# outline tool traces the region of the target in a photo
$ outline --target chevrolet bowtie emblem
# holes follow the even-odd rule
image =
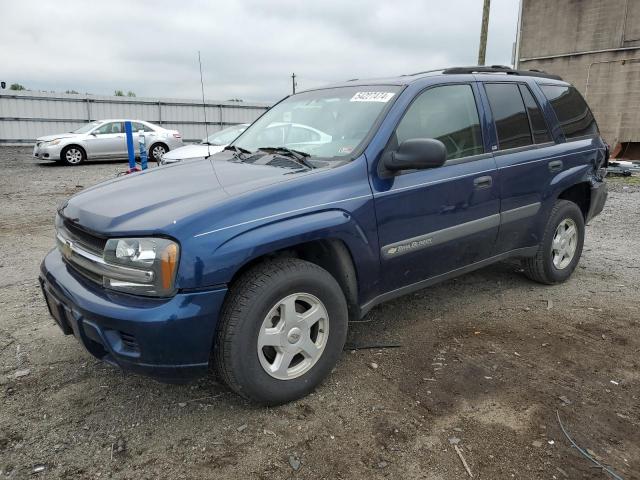
[[[66,259],[70,259],[72,255],[72,246],[73,246],[72,242],[68,240],[64,240],[61,250],[62,254]]]

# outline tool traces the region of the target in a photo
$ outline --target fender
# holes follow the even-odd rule
[[[211,256],[211,265],[216,267],[204,271],[198,283],[203,287],[213,285],[228,284],[239,270],[250,262],[262,256],[305,243],[320,240],[337,239],[343,241],[352,257],[357,276],[371,276],[369,269],[378,267],[377,247],[366,234],[364,230],[352,215],[342,209],[330,209],[275,221],[242,232],[224,241],[216,248]]]
[[[548,191],[548,198],[550,197],[555,201],[563,191],[579,183],[591,182],[592,172],[591,165],[587,164],[579,165],[561,172],[552,179]]]

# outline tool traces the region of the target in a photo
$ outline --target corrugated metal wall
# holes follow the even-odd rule
[[[169,129],[179,130],[187,142],[201,140],[205,135],[204,109],[201,102],[190,100],[155,98],[138,98],[103,96],[76,94],[58,94],[34,92],[0,92],[0,144],[17,143],[32,143],[39,136],[71,131],[90,121],[111,118],[125,118],[146,120]],[[206,100],[207,124],[210,134],[225,127],[240,123],[250,123],[263,113],[270,105],[265,103],[229,102],[218,102]]]

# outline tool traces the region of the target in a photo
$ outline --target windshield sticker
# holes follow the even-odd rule
[[[386,103],[394,96],[394,92],[379,92],[371,91],[369,92],[356,92],[350,100],[352,102],[379,102]]]
[[[343,154],[347,154],[352,152],[353,151],[353,147],[351,146],[344,146],[340,148],[338,153]]]

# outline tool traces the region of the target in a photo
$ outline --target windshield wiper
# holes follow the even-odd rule
[[[244,148],[233,145],[228,145],[223,148],[223,151],[230,151],[234,152],[234,158],[241,160],[245,159],[244,158],[244,155],[250,155],[253,153],[252,152]]]
[[[306,160],[311,156],[309,153],[301,151],[288,148],[289,147],[280,146],[278,147],[259,147],[258,150],[264,151],[268,153],[273,153],[284,154],[292,157],[304,166],[312,169],[317,167]]]

